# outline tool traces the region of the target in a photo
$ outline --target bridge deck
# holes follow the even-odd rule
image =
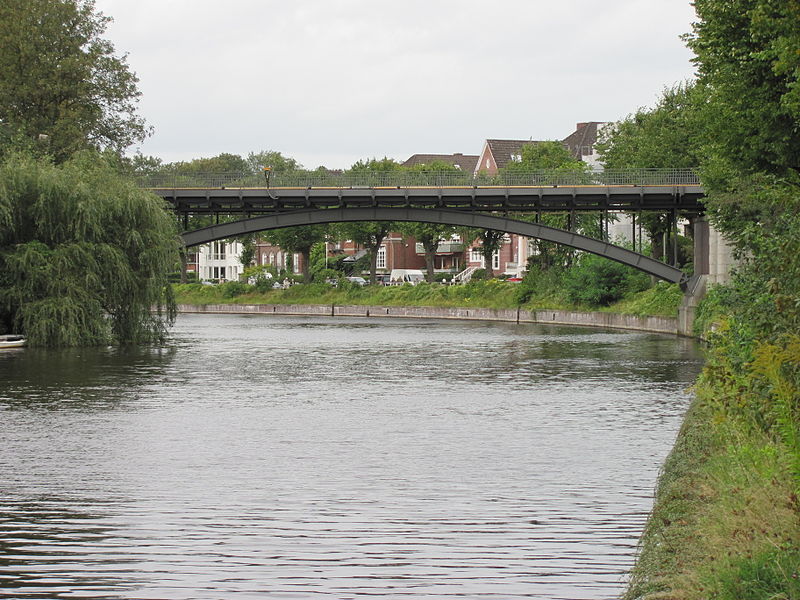
[[[257,188],[248,187],[148,188],[171,203],[179,214],[270,214],[312,209],[357,208],[371,207],[452,209],[473,212],[499,211],[536,212],[591,211],[669,211],[674,210],[702,212],[703,187],[699,185],[591,185],[551,186],[440,186],[312,187],[291,187]]]

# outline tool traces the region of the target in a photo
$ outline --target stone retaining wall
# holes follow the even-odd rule
[[[423,318],[498,321],[521,323],[542,323],[636,330],[672,334],[678,334],[678,319],[667,317],[642,317],[631,315],[601,312],[585,312],[557,310],[488,309],[482,308],[459,308],[344,305],[277,305],[273,304],[253,305],[225,304],[211,304],[207,305],[177,305],[180,313],[260,314],[376,317]]]

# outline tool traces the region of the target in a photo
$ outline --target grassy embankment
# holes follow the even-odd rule
[[[795,332],[775,343],[743,344],[734,319],[718,318],[716,331],[712,333],[707,365],[695,388],[696,397],[660,477],[654,509],[643,536],[640,555],[625,599],[670,600],[800,600],[800,433],[798,407],[800,400],[800,337]],[[710,324],[701,313],[700,327]]]
[[[523,284],[508,283],[498,280],[472,281],[466,285],[450,286],[435,284],[406,285],[393,287],[345,285],[339,288],[324,284],[297,285],[285,290],[256,291],[252,286],[225,284],[214,286],[195,284],[174,285],[178,304],[206,305],[222,303],[245,304],[315,304],[456,307],[509,309],[520,307],[524,309],[559,309],[593,311],[597,310],[644,316],[676,316],[682,294],[677,285],[661,284],[642,292],[632,293],[608,307],[596,307],[572,302],[564,289],[546,283],[529,289]]]

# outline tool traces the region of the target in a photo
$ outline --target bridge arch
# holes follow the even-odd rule
[[[181,238],[187,248],[222,239],[262,231],[296,226],[342,222],[371,221],[394,221],[421,222],[490,229],[511,233],[564,245],[595,254],[635,268],[663,280],[684,285],[689,278],[681,270],[654,259],[616,245],[572,232],[532,223],[490,214],[454,210],[400,207],[351,207],[353,208],[312,209],[267,215],[221,224],[183,233]]]

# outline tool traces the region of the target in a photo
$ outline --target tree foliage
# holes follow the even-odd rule
[[[705,161],[707,140],[703,114],[708,91],[706,87],[695,82],[686,82],[664,89],[653,109],[641,108],[635,113],[618,122],[610,124],[603,129],[597,147],[606,168],[616,169],[633,168],[697,168]],[[672,218],[669,214],[657,212],[643,212],[638,215],[639,222],[651,240],[651,252],[654,257],[661,259],[671,256],[673,248],[666,241],[671,239]]]
[[[573,157],[570,151],[562,142],[553,140],[549,141],[543,141],[522,145],[519,160],[510,161],[500,172],[511,173],[518,172],[525,173],[537,170],[546,170],[576,172],[587,172],[589,168],[587,164]]]
[[[710,153],[715,159],[724,161],[741,173],[767,173],[783,175],[800,167],[800,52],[800,5],[797,0],[696,0],[694,4],[698,19],[686,41],[696,55],[694,61],[698,68],[700,83],[708,89],[708,95],[703,109],[704,127]]]
[[[124,57],[117,56],[111,42],[102,38],[110,19],[95,11],[94,0],[4,0],[0,5],[0,120],[7,129],[8,140],[43,150],[61,163],[78,150],[108,148],[118,152],[145,137],[148,132],[143,119],[135,113],[140,93],[137,88],[138,79],[129,69]]]
[[[570,299],[576,302],[593,306],[607,306],[619,300],[630,292],[645,290],[649,282],[649,278],[643,273],[625,265],[605,258],[590,254],[583,254],[575,265],[565,273],[565,285]]]
[[[707,91],[692,81],[665,88],[653,109],[643,107],[620,121],[607,125],[602,131],[596,146],[606,168],[614,169],[627,168],[695,168],[701,164],[703,135],[701,118],[699,112]]]
[[[423,246],[426,263],[426,280],[431,283],[435,281],[435,256],[439,248],[440,242],[450,238],[455,232],[455,227],[443,224],[421,223],[399,223],[396,228],[405,236],[412,237]]]
[[[286,251],[300,253],[303,259],[302,268],[303,281],[307,283],[311,281],[310,275],[311,259],[311,250],[317,244],[324,241],[329,233],[330,227],[326,225],[308,225],[272,230],[262,233],[263,238]]]
[[[178,263],[178,242],[173,222],[162,200],[138,188],[133,182],[121,177],[96,154],[81,154],[59,166],[14,155],[0,165],[0,329],[27,334],[31,345],[58,346],[151,342],[163,339],[166,326],[174,316],[174,305],[166,276]]]

